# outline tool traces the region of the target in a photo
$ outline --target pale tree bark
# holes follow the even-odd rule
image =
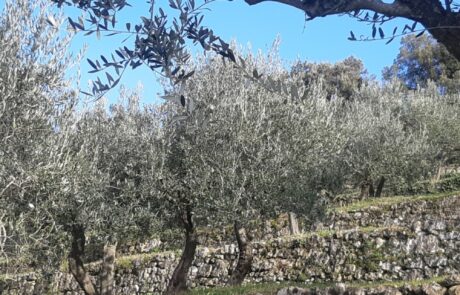
[[[359,199],[362,200],[374,195],[374,189],[372,181],[368,180],[364,180],[360,185],[360,192]]]
[[[114,284],[114,269],[116,253],[116,243],[111,244],[105,244],[103,251],[103,258],[101,275],[100,280],[101,284],[100,289],[101,290],[100,295],[115,295]]]
[[[237,264],[230,277],[227,285],[241,285],[245,278],[250,272],[252,267],[253,257],[251,242],[245,229],[238,221],[234,221],[234,233],[237,241],[239,252]]]
[[[86,295],[99,295],[91,279],[84,266],[82,258],[84,254],[85,240],[85,231],[83,225],[73,225],[71,232],[72,239],[71,250],[68,257],[69,269],[79,285]]]
[[[386,180],[384,176],[381,176],[378,182],[376,192],[375,190],[375,195],[373,196],[377,197],[381,197],[384,186]]]
[[[289,212],[288,215],[289,220],[290,234],[292,235],[296,235],[300,234],[299,226],[298,224],[298,220],[296,214],[292,212]]]
[[[192,265],[198,243],[198,236],[195,229],[192,218],[193,217],[191,207],[187,206],[183,215],[180,219],[185,231],[185,246],[183,251],[179,262],[175,269],[167,287],[166,294],[170,295],[186,293],[187,287],[186,283],[189,270]]]
[[[460,61],[460,12],[451,10],[450,5],[443,6],[440,0],[397,0],[390,3],[386,3],[381,0],[245,0],[249,5],[253,5],[269,1],[281,3],[304,11],[310,19],[332,15],[347,13],[351,13],[360,10],[366,10],[373,11],[391,18],[396,17],[401,17],[418,22],[427,29],[438,42],[444,45],[447,49],[456,59]],[[445,1],[449,4],[451,2]]]
[[[364,181],[360,184],[360,194],[359,199],[365,199],[369,197],[381,197],[381,196],[384,186],[386,179],[384,176],[381,176],[376,183],[377,187],[375,189],[374,185],[374,181],[368,179]]]
[[[443,173],[444,167],[441,162],[440,164],[439,162],[436,172],[437,171],[436,175],[433,176],[431,181],[434,185],[434,183],[439,181]]]

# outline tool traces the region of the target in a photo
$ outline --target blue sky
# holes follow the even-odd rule
[[[387,46],[382,41],[366,42],[354,42],[347,40],[351,29],[357,36],[370,34],[370,29],[368,25],[345,16],[332,16],[324,18],[318,18],[305,23],[304,15],[301,11],[288,6],[272,2],[263,3],[253,6],[249,6],[242,0],[229,1],[225,0],[218,0],[209,5],[210,11],[205,12],[204,24],[213,29],[216,34],[228,41],[235,39],[239,43],[245,45],[250,43],[253,49],[267,51],[277,36],[281,37],[280,55],[287,62],[292,61],[298,58],[313,62],[336,62],[344,59],[349,56],[354,56],[362,60],[368,72],[380,79],[382,69],[392,63],[399,50],[399,37]],[[86,42],[87,48],[85,57],[81,65],[81,85],[84,90],[88,90],[88,80],[97,78],[97,74],[87,74],[90,68],[85,58],[96,59],[102,54],[109,55],[120,45],[121,37],[104,37],[98,40],[94,37],[88,37],[80,33],[73,39],[72,50],[76,53]],[[157,94],[162,91],[156,80],[156,76],[147,68],[141,66],[137,69],[126,71],[121,83],[131,89],[141,82],[144,86],[143,97],[145,102],[158,101]],[[139,17],[148,13],[146,4],[144,0],[131,0],[132,8],[127,8],[121,11],[119,26],[124,27],[124,21],[130,21],[135,23]],[[386,32],[391,32],[395,26],[403,27],[408,21],[402,19],[393,21],[386,26]],[[108,95],[110,101],[115,100],[118,95],[118,90],[112,90]],[[75,16],[80,12],[76,9],[66,9],[66,14]],[[157,0],[156,5],[167,7],[168,0]]]

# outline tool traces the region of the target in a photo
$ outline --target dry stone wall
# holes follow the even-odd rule
[[[254,264],[246,282],[296,281],[303,282],[346,282],[358,280],[372,281],[383,280],[411,280],[460,273],[460,196],[453,196],[439,200],[397,204],[385,209],[371,208],[338,214],[329,224],[340,225],[343,230],[330,230],[328,224],[323,224],[323,230],[294,237],[287,237],[254,243]],[[165,253],[125,257],[119,260],[116,273],[116,286],[117,294],[157,294],[163,291],[178,259],[178,253],[171,252]],[[189,275],[189,283],[190,287],[224,285],[236,261],[238,248],[232,244],[217,248],[200,247]],[[44,294],[45,284],[36,279],[33,273],[18,277],[13,281],[3,282],[2,294]],[[57,294],[80,294],[77,285],[68,273],[58,273],[51,279],[52,283],[47,292],[53,290]],[[89,267],[94,274],[98,273],[97,265],[93,265]]]
[[[436,226],[445,226],[446,228],[440,230],[445,230],[449,231],[460,227],[460,196],[454,195],[432,200],[426,200],[422,199],[414,202],[407,196],[407,200],[399,203],[361,208],[344,211],[332,211],[323,222],[318,223],[313,226],[315,230],[331,228],[349,229],[357,226],[362,227],[398,226],[400,227],[411,228],[416,231],[423,225],[428,230],[432,230],[437,231]],[[442,221],[441,225],[436,221]]]

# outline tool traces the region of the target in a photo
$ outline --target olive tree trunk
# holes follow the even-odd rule
[[[372,181],[366,180],[362,182],[360,186],[360,194],[359,199],[365,199],[371,196],[374,196],[374,189]]]
[[[252,266],[253,259],[252,248],[250,240],[244,227],[237,221],[234,222],[234,233],[237,241],[239,252],[237,264],[231,275],[227,285],[240,285],[244,280],[246,276],[250,273]]]
[[[82,258],[84,254],[85,240],[85,231],[83,225],[73,225],[71,232],[72,239],[71,250],[68,256],[69,269],[75,279],[79,285],[86,295],[99,295],[91,279],[84,266]]]
[[[185,231],[185,245],[179,262],[174,271],[169,283],[165,294],[170,295],[179,294],[183,293],[187,291],[187,287],[186,283],[189,270],[192,265],[198,243],[198,238],[192,219],[193,216],[190,207],[187,207],[185,213],[180,219]]]

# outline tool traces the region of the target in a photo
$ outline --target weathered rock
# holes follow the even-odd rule
[[[399,289],[394,287],[388,286],[379,286],[379,287],[368,290],[367,294],[370,295],[402,295],[402,294]]]
[[[441,282],[439,283],[444,287],[449,288],[458,285],[460,285],[460,274],[454,274],[456,275],[451,275],[449,276]]]
[[[420,286],[415,286],[407,284],[400,288],[400,290],[403,294],[414,295],[422,295],[423,293]]]
[[[432,283],[430,284],[426,284],[422,285],[421,290],[424,295],[443,295],[446,293],[447,289],[436,283]]]
[[[344,293],[344,295],[366,295],[366,290],[362,288],[348,288]]]
[[[457,286],[453,286],[449,288],[447,294],[450,295],[460,295],[460,285],[455,285]]]
[[[296,287],[286,287],[288,288],[283,288],[277,291],[279,292],[275,293],[278,295],[309,295],[313,294],[311,290],[307,289],[300,288]]]

